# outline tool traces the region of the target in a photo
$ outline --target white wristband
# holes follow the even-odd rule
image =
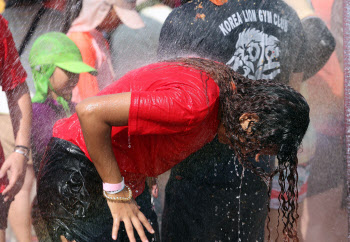
[[[116,194],[122,191],[125,187],[124,178],[123,179],[120,183],[117,184],[103,183],[103,190],[109,194]]]

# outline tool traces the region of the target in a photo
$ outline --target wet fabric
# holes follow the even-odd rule
[[[303,59],[306,46],[306,38],[299,18],[294,10],[281,0],[275,0],[265,1],[261,0],[255,1],[250,0],[244,1],[229,1],[221,6],[216,5],[210,1],[194,0],[174,9],[165,22],[162,28],[158,55],[162,60],[170,57],[195,55],[219,61],[228,65],[237,72],[251,79],[273,79],[285,83],[289,83],[290,75],[294,72],[303,72]]]
[[[35,89],[36,89],[35,95],[32,99],[32,102],[37,103],[41,103],[45,101],[47,97],[49,89],[50,83],[50,78],[53,74],[56,68],[57,67],[53,64],[47,64],[43,65],[39,65],[33,68],[32,69],[33,76],[34,80]]]
[[[32,123],[31,142],[33,162],[35,174],[37,175],[42,158],[46,149],[47,144],[52,136],[52,130],[55,123],[58,120],[66,117],[66,113],[62,106],[58,102],[50,98],[46,99],[44,103],[32,103]],[[71,102],[68,102],[69,108],[71,113],[74,113],[75,109],[75,104]]]
[[[181,66],[176,63],[155,63],[130,72],[98,94],[105,95],[131,91],[131,101],[128,126],[118,127],[112,127],[111,137],[113,150],[122,175],[132,190],[135,197],[142,193],[146,176],[154,177],[163,173],[192,154],[214,138],[218,129],[219,88],[214,80],[197,70]],[[53,136],[67,140],[78,146],[89,157],[77,115],[73,114],[70,118],[58,121],[53,130]]]
[[[94,166],[80,149],[76,146],[64,140],[52,138],[48,145],[48,149],[44,157],[38,177],[37,198],[41,217],[43,218],[46,223],[47,229],[53,241],[59,241],[60,235],[64,235],[68,240],[74,240],[78,242],[99,241],[113,241],[111,237],[111,231],[113,223],[113,219],[105,199],[102,194],[102,181],[97,172]],[[150,195],[147,189],[136,201],[141,208],[141,212],[149,219],[155,231],[157,231],[157,218],[152,208]],[[122,225],[118,235],[118,241],[128,241],[125,230]],[[145,231],[150,242],[155,237]]]
[[[12,35],[8,27],[8,23],[0,14],[0,65],[1,69],[0,72],[0,78],[2,89],[2,91],[8,91],[14,89],[18,85],[24,82],[27,76],[25,71],[22,66],[20,61]]]
[[[268,202],[267,187],[265,183],[248,169],[244,171],[244,175],[242,178],[242,167],[235,156],[233,151],[229,149],[226,145],[219,143],[217,138],[194,154],[190,156],[172,169],[170,177],[166,187],[166,193],[164,210],[162,220],[162,241],[263,241],[264,237],[264,228]],[[254,163],[268,171],[269,160],[261,160],[260,164]]]
[[[25,71],[20,61],[12,35],[9,29],[7,20],[0,15],[0,84],[2,88],[2,91],[9,91],[15,88],[19,85],[25,82],[27,76]],[[0,179],[0,194],[4,190],[7,184],[7,177],[2,178],[4,179]],[[0,168],[5,160],[3,150],[0,142]]]

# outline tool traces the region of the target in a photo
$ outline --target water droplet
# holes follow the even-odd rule
[[[131,139],[129,134],[128,137],[128,148],[131,148]]]

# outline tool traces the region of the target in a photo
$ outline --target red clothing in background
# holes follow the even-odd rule
[[[8,91],[13,89],[19,84],[24,83],[27,76],[25,71],[21,64],[13,39],[12,35],[8,27],[8,23],[0,14],[0,80],[3,91]]]
[[[25,71],[21,64],[13,39],[12,35],[8,27],[8,22],[0,14],[0,83],[3,91],[8,91],[14,89],[18,85],[24,82],[27,76]],[[6,183],[7,177],[0,179],[0,194],[4,190]],[[4,155],[0,142],[0,168],[4,160]]]
[[[105,95],[131,91],[131,102],[128,126],[112,128],[112,145],[120,170],[126,181],[132,189],[135,197],[142,193],[146,176],[156,176],[166,171],[199,149],[215,137],[218,125],[219,88],[212,78],[208,78],[205,74],[201,75],[200,71],[170,63],[156,63],[130,72],[120,79],[103,90],[97,95]],[[54,127],[53,136],[59,138],[64,139],[78,146],[89,158],[78,118],[76,114],[71,117],[57,122]]]
[[[114,72],[112,67],[110,54],[109,45],[102,33],[96,30],[92,30],[88,32],[71,32],[66,35],[76,44],[79,49],[81,53],[83,62],[93,67],[97,70],[97,75],[95,76],[89,73],[80,73],[79,80],[77,86],[73,89],[72,102],[78,103],[86,98],[96,95],[102,89],[110,84],[114,81]]]
[[[97,57],[93,47],[92,40],[93,38],[89,32],[80,33],[80,32],[68,34],[68,37],[75,42],[79,49],[81,53],[83,62],[97,69],[96,62]],[[84,99],[95,95],[99,92],[99,88],[96,76],[94,76],[89,73],[81,73],[79,76],[79,81],[73,91],[73,96],[72,98],[73,102],[78,103]]]

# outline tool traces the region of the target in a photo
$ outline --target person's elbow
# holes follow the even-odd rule
[[[96,114],[96,105],[92,102],[89,99],[91,98],[86,98],[88,99],[85,99],[76,105],[76,107],[75,107],[77,115],[80,121],[84,120],[93,119]]]

